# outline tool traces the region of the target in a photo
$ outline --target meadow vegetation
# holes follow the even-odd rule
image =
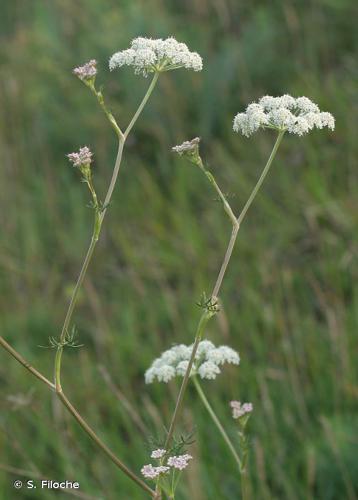
[[[336,117],[335,134],[316,131],[303,138],[285,137],[269,177],[242,226],[221,294],[223,309],[207,327],[207,337],[216,344],[228,344],[240,353],[240,367],[226,367],[226,375],[211,382],[210,403],[236,438],[228,401],[235,399],[252,402],[255,410],[250,420],[251,447],[249,485],[253,499],[327,500],[354,499],[358,496],[357,433],[357,219],[356,60],[357,38],[352,0],[240,2],[233,0],[132,1],[2,0],[0,62],[0,333],[26,358],[51,379],[55,352],[41,347],[59,331],[91,233],[93,212],[88,208],[88,194],[64,155],[88,143],[96,157],[93,169],[98,193],[105,194],[117,146],[108,123],[91,95],[71,73],[73,67],[96,57],[111,108],[125,124],[141,99],[149,82],[125,69],[109,74],[108,57],[138,35],[157,37],[175,36],[204,57],[203,72],[179,72],[162,78],[128,142],[122,171],[74,317],[82,349],[69,349],[63,361],[62,382],[72,400],[103,439],[137,472],[147,460],[151,439],[162,438],[173,411],[179,383],[145,385],[144,373],[154,358],[174,343],[191,344],[200,312],[196,304],[204,290],[209,293],[230,233],[230,225],[203,174],[171,152],[171,146],[200,135],[203,155],[237,213],[242,208],[272,148],[275,133],[266,132],[247,139],[232,132],[233,115],[264,94],[306,95]],[[3,351],[0,355],[1,414],[0,419],[0,498],[15,498],[12,482],[19,477],[12,467],[39,478],[78,480],[84,498],[141,499],[144,495],[99,452],[53,396]],[[178,499],[209,500],[235,498],[239,482],[234,463],[192,387],[188,387],[180,432],[193,435],[192,461],[179,490]],[[50,491],[21,490],[16,498],[50,500],[56,495]]]

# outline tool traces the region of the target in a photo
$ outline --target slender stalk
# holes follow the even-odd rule
[[[123,138],[123,133],[119,126],[118,125],[116,120],[113,115],[109,110],[106,105],[101,91],[97,91],[94,85],[93,81],[88,84],[89,87],[96,97],[100,106],[107,117],[112,127],[116,133],[119,138]]]
[[[241,470],[240,469],[241,488],[241,492],[242,500],[249,500],[250,496],[250,492],[248,478],[247,468],[246,467]]]
[[[202,315],[198,324],[193,347],[191,359],[189,360],[189,364],[182,383],[181,386],[176,403],[176,406],[172,418],[168,432],[164,448],[166,449],[169,447],[180,412],[180,410],[186,389],[191,371],[198,345],[202,337],[203,332],[207,323],[212,315],[207,311],[205,310]]]
[[[210,171],[206,169],[200,157],[199,157],[198,161],[198,165],[201,169],[218,194],[223,204],[223,207],[233,225],[237,224],[236,223],[236,217],[233,212],[230,205],[227,200],[225,196],[218,185],[214,177]]]
[[[219,293],[225,273],[229,263],[234,247],[237,237],[238,232],[240,227],[238,223],[235,223],[232,228],[231,236],[225,254],[224,259],[220,268],[220,270],[213,289],[212,296],[217,297]]]
[[[2,336],[0,336],[0,345],[12,356],[30,372],[36,377],[43,382],[48,385],[51,389],[55,389],[55,385],[37,370],[33,367],[12,347],[8,344]]]
[[[127,138],[130,132],[142,111],[151,94],[152,93],[157,82],[159,76],[159,72],[155,72],[153,78],[149,87],[144,97],[137,110],[129,124],[126,129],[124,133],[124,138]]]
[[[117,128],[114,127],[119,136],[119,141],[117,155],[111,179],[104,202],[102,211],[100,212],[98,224],[95,224],[90,244],[86,255],[69,304],[61,332],[59,344],[56,354],[55,361],[55,381],[56,391],[61,391],[61,368],[62,356],[66,338],[79,293],[82,285],[96,245],[99,238],[102,223],[111,200],[116,183],[122,159],[125,141],[134,125],[141,113],[153,90],[158,79],[158,73],[155,73],[150,85],[138,108],[124,133],[122,133],[111,113],[110,114],[104,104],[102,94],[94,91],[98,98],[100,103],[112,125],[116,124]]]
[[[264,180],[268,173],[272,163],[275,157],[285,132],[286,131],[280,131],[278,135],[268,160],[263,170],[261,175],[254,188],[250,196],[240,214],[237,221],[240,226],[248,210],[255,198]]]
[[[111,200],[118,176],[119,171],[121,164],[123,153],[125,138],[120,138],[119,142],[116,160],[109,187],[107,192],[103,206],[103,209],[101,213],[101,223],[102,223]]]
[[[155,74],[147,91],[124,134],[118,126],[113,116],[107,109],[104,103],[102,94],[95,91],[100,104],[119,137],[118,151],[113,172],[102,209],[98,214],[98,207],[96,207],[96,217],[91,241],[72,295],[61,332],[55,359],[55,387],[58,397],[81,426],[94,441],[124,473],[155,498],[156,492],[151,489],[122,463],[100,439],[88,425],[66,397],[62,390],[61,381],[61,365],[63,350],[66,343],[66,338],[79,293],[82,285],[97,242],[99,238],[103,220],[112,197],[113,192],[115,187],[122,159],[125,141],[130,131],[140,115],[154,88],[158,78],[158,74]]]
[[[101,212],[98,212],[98,206],[96,196],[93,195],[93,187],[90,181],[87,181],[96,206],[96,217],[91,241],[88,249],[68,307],[61,333],[55,358],[55,385],[34,368],[0,336],[0,345],[6,350],[20,363],[35,376],[51,388],[55,390],[58,397],[67,409],[91,438],[124,473],[130,478],[140,487],[154,498],[160,498],[155,491],[148,486],[127,467],[101,440],[86,422],[64,394],[61,385],[61,365],[63,349],[66,344],[66,337],[78,296],[79,291],[82,285],[97,242],[99,238],[102,223],[113,193],[120,168],[125,140],[130,132],[141,113],[153,90],[158,79],[158,75],[156,72],[146,93],[128,126],[124,134],[118,126],[116,120],[106,107],[104,103],[102,94],[95,91],[94,87],[91,89],[96,95],[102,108],[119,138],[118,150],[115,164],[112,176]]]
[[[93,235],[84,261],[81,269],[80,274],[76,283],[74,291],[72,295],[63,326],[61,332],[59,345],[56,352],[55,361],[55,383],[56,391],[60,392],[62,390],[61,383],[61,368],[62,354],[63,352],[65,339],[71,319],[76,303],[79,291],[81,287],[94,251],[95,247],[97,241]]]
[[[280,131],[278,135],[268,160],[259,178],[242,211],[237,219],[233,220],[230,215],[231,209],[228,213],[233,225],[232,232],[219,273],[212,292],[212,297],[217,297],[221,288],[224,276],[231,258],[232,253],[240,226],[247,212],[262,184],[269,170],[284,135],[284,131]],[[177,399],[174,411],[165,444],[165,450],[169,447],[181,409],[191,370],[200,341],[207,321],[202,324],[204,312],[199,321],[198,327],[195,335],[195,339],[188,367],[184,376]],[[224,199],[228,205],[228,203],[217,184],[212,182],[213,176],[210,180],[214,187]],[[201,163],[200,168],[204,168]]]
[[[81,416],[62,391],[56,393],[61,401],[81,426],[93,440],[121,470],[137,484],[154,498],[156,494],[155,491],[150,488],[127,467],[125,465],[121,460],[116,457],[113,453],[101,440]],[[52,389],[55,389],[55,385],[34,368],[14,349],[0,336],[0,344],[20,363],[36,377]]]
[[[145,491],[153,497],[156,493],[145,483],[139,478],[105,445],[92,429],[81,416],[75,408],[67,398],[63,392],[59,392],[58,396],[61,401],[67,409],[73,416],[79,424],[91,438],[114,463],[120,469],[129,477],[139,486]]]
[[[194,376],[193,379],[194,385],[197,391],[200,398],[208,412],[230,450],[241,472],[241,460],[224,428],[206,397],[204,392],[196,376]]]

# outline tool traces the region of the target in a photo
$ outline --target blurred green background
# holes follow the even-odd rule
[[[356,499],[358,492],[357,432],[357,268],[354,261],[357,248],[357,150],[356,127],[357,109],[356,14],[353,0],[256,1],[220,0],[50,0],[1,0],[0,89],[0,322],[2,335],[35,366],[51,377],[54,351],[39,348],[60,331],[66,308],[92,229],[92,211],[86,207],[89,196],[77,173],[68,163],[64,155],[87,143],[95,153],[95,182],[99,193],[105,194],[117,147],[113,133],[89,91],[70,73],[73,67],[96,57],[108,102],[122,125],[127,123],[150,82],[127,68],[109,74],[107,60],[113,52],[127,47],[134,36],[164,37],[173,35],[205,58],[201,74],[183,70],[164,74],[128,142],[119,181],[74,319],[85,347],[65,352],[63,383],[70,398],[106,443],[137,472],[148,459],[148,437],[163,436],[163,425],[168,426],[179,384],[145,386],[142,375],[154,358],[175,342],[191,343],[200,311],[195,304],[203,290],[210,292],[230,234],[230,225],[202,174],[169,152],[172,145],[201,135],[203,156],[237,212],[244,204],[271,149],[275,136],[268,131],[247,139],[232,132],[232,117],[250,102],[264,94],[306,95],[336,116],[336,132],[316,131],[303,138],[286,137],[268,179],[243,225],[221,294],[224,310],[209,325],[207,336],[217,344],[228,344],[241,352],[241,367],[226,368],[221,376],[204,384],[210,400],[235,440],[235,425],[227,402],[232,399],[252,401],[250,481],[252,499]],[[82,498],[140,499],[144,496],[92,443],[49,391],[3,351],[0,355],[1,412],[0,423],[0,498],[51,499],[69,496],[45,490],[13,490],[13,479],[23,479],[15,467],[34,477],[80,481]],[[239,499],[239,479],[233,461],[192,389],[188,391],[180,431],[196,431],[191,452],[196,458],[183,476],[178,499]]]

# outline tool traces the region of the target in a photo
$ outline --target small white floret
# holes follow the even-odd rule
[[[217,375],[221,373],[220,369],[217,365],[210,361],[206,361],[200,366],[198,370],[199,376],[203,379],[215,379]]]

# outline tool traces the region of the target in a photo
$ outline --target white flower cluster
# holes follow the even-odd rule
[[[197,374],[203,379],[215,379],[217,375],[221,373],[220,366],[226,363],[238,365],[240,361],[239,353],[227,346],[216,347],[211,341],[205,340],[200,342],[195,357],[190,376]],[[193,345],[188,346],[182,344],[174,346],[170,349],[162,353],[160,357],[155,360],[145,374],[145,380],[148,385],[156,380],[160,382],[167,382],[177,376],[184,376],[188,367],[193,347]]]
[[[199,72],[202,68],[202,59],[198,53],[190,51],[185,43],[180,43],[171,37],[166,39],[154,39],[139,37],[132,41],[130,48],[116,53],[111,56],[109,63],[110,70],[124,66],[133,66],[136,74],[142,74],[145,76],[152,72],[158,72],[167,71],[183,67],[187,69],[192,69]]]
[[[238,113],[235,117],[233,123],[233,130],[239,132],[248,137],[261,128],[269,128],[284,131],[301,136],[307,133],[314,128],[322,129],[324,126],[334,131],[335,123],[335,119],[329,112],[320,112],[319,107],[306,97],[294,98],[287,94],[280,97],[264,96],[256,103],[251,103],[244,113]]]
[[[167,451],[163,449],[159,449],[152,451],[151,456],[153,458],[160,460],[158,466],[154,466],[151,464],[144,465],[141,470],[143,476],[148,479],[154,479],[158,478],[158,476],[169,473],[170,469],[176,469],[182,471],[187,467],[189,462],[193,457],[188,454],[179,455],[175,456],[170,456],[167,460],[167,465],[163,465],[163,459]]]

